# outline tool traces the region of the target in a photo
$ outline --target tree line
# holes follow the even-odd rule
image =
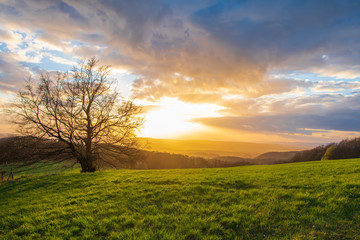
[[[328,160],[343,159],[356,158],[360,158],[360,136],[352,139],[345,139],[337,143],[331,143],[326,145],[322,145],[309,150],[302,151],[295,154],[295,156],[291,160],[291,162],[315,161],[320,160]]]

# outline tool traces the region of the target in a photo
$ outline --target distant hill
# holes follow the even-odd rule
[[[247,142],[212,141],[204,140],[183,140],[163,139],[145,138],[141,138],[140,141],[146,150],[182,154],[193,156],[208,158],[214,158],[222,156],[230,156],[246,158],[253,158],[261,154],[268,152],[281,152],[298,151],[302,150],[307,149],[307,147],[301,146],[278,144],[251,143]]]
[[[254,157],[254,162],[256,162],[258,164],[266,164],[281,163],[290,162],[291,160],[299,151],[290,151],[288,152],[268,152],[260,155],[255,158]]]
[[[246,158],[231,156],[224,156],[213,158],[213,160],[222,161],[224,161],[227,165],[231,166],[231,164],[238,166],[241,164],[244,165],[257,165],[272,164],[287,163],[291,162],[292,158],[299,152],[297,151],[291,151],[287,152],[268,152],[260,155],[254,158]]]

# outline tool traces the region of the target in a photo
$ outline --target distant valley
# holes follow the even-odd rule
[[[290,144],[269,144],[261,143],[239,142],[214,141],[202,140],[182,140],[166,139],[144,138],[140,138],[140,145],[142,145],[144,149],[151,151],[163,152],[188,155],[196,157],[213,158],[224,156],[231,156],[245,158],[254,158],[262,154],[269,152],[284,152],[301,151],[316,146],[316,144],[312,145]]]

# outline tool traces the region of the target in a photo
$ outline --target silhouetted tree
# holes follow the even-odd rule
[[[82,172],[94,172],[99,168],[101,161],[107,161],[110,157],[130,162],[135,159],[131,157],[134,153],[136,141],[136,131],[142,126],[141,107],[135,105],[132,100],[121,100],[118,93],[108,79],[110,72],[110,66],[98,66],[98,61],[94,56],[76,68],[69,74],[59,72],[53,76],[47,73],[41,75],[38,82],[34,82],[30,77],[27,83],[26,87],[18,93],[17,100],[12,111],[15,115],[14,120],[23,134],[32,136],[42,140],[46,139],[47,143],[53,143],[53,150],[47,150],[47,154],[54,153],[64,159],[71,157],[81,165]]]

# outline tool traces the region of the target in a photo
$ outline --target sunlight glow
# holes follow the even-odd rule
[[[195,118],[210,117],[214,117],[221,116],[218,111],[224,108],[213,104],[197,104],[185,103],[174,98],[166,98],[166,97],[155,103],[150,102],[142,103],[150,108],[145,116],[145,122],[143,130],[141,132],[141,136],[146,137],[164,138],[177,137],[181,135],[198,131],[205,130],[206,127],[198,123],[190,121]]]

